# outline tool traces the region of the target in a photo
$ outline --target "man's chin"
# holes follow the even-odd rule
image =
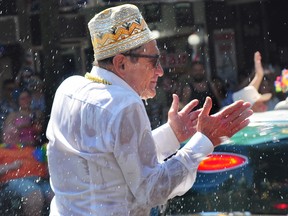
[[[145,100],[154,98],[156,95],[156,91],[148,91],[150,92],[146,92],[140,95],[141,99]]]

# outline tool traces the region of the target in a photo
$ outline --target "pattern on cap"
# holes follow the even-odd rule
[[[129,4],[125,4],[127,5],[118,6],[107,9],[103,11],[96,15],[91,20],[88,24],[89,30],[91,35],[91,39],[94,51],[94,59],[99,60],[104,59],[140,46],[154,39],[155,39],[142,16],[139,10],[136,6]]]

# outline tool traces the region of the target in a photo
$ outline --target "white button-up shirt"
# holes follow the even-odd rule
[[[150,209],[155,206],[164,203],[169,199],[177,195],[181,195],[190,189],[195,180],[197,167],[201,160],[213,151],[213,146],[208,138],[200,133],[196,133],[189,142],[190,147],[181,149],[172,157],[165,161],[164,159],[179,150],[179,143],[169,124],[165,124],[157,129],[152,131],[142,100],[136,92],[125,82],[113,73],[94,66],[90,74],[109,81],[113,85],[107,85],[89,80],[81,76],[73,76],[67,79],[61,84],[56,93],[47,130],[47,137],[49,141],[47,152],[51,186],[55,194],[51,206],[50,215],[60,215],[64,216],[79,215],[122,215],[149,215]]]

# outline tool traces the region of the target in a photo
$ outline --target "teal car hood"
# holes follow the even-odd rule
[[[250,118],[250,122],[248,126],[243,129],[230,138],[225,139],[221,144],[255,145],[253,144],[266,143],[272,141],[276,142],[281,139],[288,138],[288,110],[282,110],[276,111],[270,111],[258,113],[254,113]]]

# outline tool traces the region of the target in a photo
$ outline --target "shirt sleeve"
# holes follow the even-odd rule
[[[145,113],[145,109],[139,104],[135,104],[126,108],[117,114],[117,118],[113,125],[113,133],[118,135],[115,138],[114,155],[117,161],[129,188],[138,204],[148,205],[152,207],[167,202],[168,199],[177,195],[181,195],[189,190],[192,186],[195,180],[198,164],[211,150],[210,142],[206,137],[196,134],[192,137],[188,146],[166,161],[159,162],[157,157],[155,144],[150,127],[149,121]]]
[[[214,149],[213,145],[209,139],[203,134],[199,132],[197,132],[186,144],[185,146],[178,151],[174,158],[187,168],[188,171],[186,183],[184,183],[181,185],[175,188],[174,190],[170,195],[170,197],[173,197],[177,195],[181,195],[183,194],[188,190],[189,190],[195,181],[197,170],[200,163],[203,160],[207,157],[207,155],[211,154]]]
[[[165,124],[157,128],[152,131],[152,135],[155,143],[157,153],[157,157],[159,161],[162,161],[173,154],[180,148],[180,144],[177,138],[172,129],[168,123]]]

